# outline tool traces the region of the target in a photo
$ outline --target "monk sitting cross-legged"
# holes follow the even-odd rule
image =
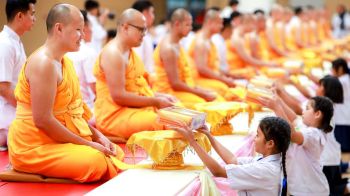
[[[118,168],[114,166],[108,156],[116,154],[118,159],[122,159],[124,155],[123,151],[117,146],[113,144],[97,130],[89,126],[87,121],[91,116],[89,109],[83,102],[78,79],[71,61],[63,55],[67,52],[78,51],[82,39],[84,23],[81,13],[76,7],[66,4],[57,4],[49,11],[46,22],[48,34],[45,44],[30,56],[20,72],[18,83],[15,90],[15,95],[17,102],[16,118],[11,124],[9,132],[9,159],[15,170],[29,173],[33,173],[51,177],[72,179],[81,182],[88,182],[103,179],[109,179],[117,175]]]
[[[196,84],[201,87],[210,89],[215,91],[222,96],[229,100],[229,94],[228,96],[229,87],[235,87],[235,84],[232,78],[228,77],[229,74],[219,68],[219,59],[215,45],[212,43],[211,38],[213,34],[219,33],[223,25],[223,22],[219,15],[218,11],[213,9],[209,9],[206,13],[204,18],[204,22],[202,28],[196,35],[188,51],[194,62],[198,75],[195,79]]]
[[[173,105],[176,99],[172,96],[164,94],[155,94],[150,87],[147,80],[147,73],[141,60],[131,48],[139,46],[147,30],[145,18],[139,11],[132,9],[128,9],[123,12],[118,21],[117,27],[118,35],[104,47],[94,68],[94,73],[97,79],[96,86],[96,97],[95,106],[96,126],[106,135],[128,138],[134,133],[142,131],[163,129],[163,126],[157,123],[157,118],[156,109]]]
[[[154,89],[160,92],[169,93],[177,97],[185,106],[190,107],[196,103],[203,103],[207,101],[212,101],[217,97],[212,91],[196,87],[195,83],[188,60],[188,57],[186,53],[179,43],[180,39],[188,34],[192,27],[192,18],[189,12],[181,8],[176,10],[175,10],[171,16],[171,29],[169,32],[159,44],[155,50],[154,54],[155,68],[157,76],[157,80],[154,84]]]

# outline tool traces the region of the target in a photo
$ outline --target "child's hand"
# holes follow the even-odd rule
[[[166,125],[166,128],[172,130],[174,130],[178,132],[190,142],[195,141],[193,131],[186,125],[183,124],[179,126]]]
[[[275,110],[280,102],[279,98],[275,93],[272,98],[266,97],[259,97],[258,99],[260,104],[264,106],[273,110]]]
[[[204,126],[198,129],[197,130],[197,131],[206,135],[210,135],[210,132],[207,126],[205,124]]]

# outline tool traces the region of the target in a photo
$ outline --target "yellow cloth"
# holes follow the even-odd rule
[[[148,131],[140,132],[135,134],[130,137],[127,143],[127,147],[133,152],[135,147],[138,146],[144,149],[156,164],[160,164],[172,153],[176,152],[180,154],[183,152],[188,145],[188,141],[185,140],[182,135],[175,131],[169,130],[164,130],[162,131],[154,131],[150,132]],[[202,146],[205,151],[208,152],[211,150],[210,140],[203,134],[195,131],[194,135],[196,140],[200,146]]]
[[[232,70],[243,68],[247,67],[246,66],[246,65],[242,58],[237,54],[236,50],[233,45],[231,40],[227,40],[225,41],[226,45],[226,50],[227,48],[226,58],[229,68],[230,72]]]
[[[29,173],[34,173],[50,177],[72,179],[81,182],[88,182],[103,179],[109,179],[117,175],[118,168],[114,167],[111,161],[101,152],[88,146],[72,144],[73,143],[60,143],[49,137],[46,133],[35,126],[32,115],[30,87],[24,72],[26,65],[24,65],[20,73],[18,83],[15,90],[15,94],[18,105],[17,104],[16,118],[11,124],[8,138],[9,150],[9,158],[11,163],[16,170]],[[63,77],[62,81],[57,87],[57,91],[53,108],[53,113],[56,119],[71,132],[87,140],[91,140],[91,132],[86,121],[92,116],[90,112],[82,100],[78,78],[71,61],[67,58],[63,58],[62,63],[62,69]],[[117,146],[118,159],[122,159],[124,155],[123,151]]]
[[[211,126],[211,133],[214,135],[221,135],[232,134],[232,132],[233,128],[229,122],[229,120],[239,113],[242,112],[248,112],[251,120],[253,115],[253,111],[251,109],[249,105],[241,102],[223,102],[221,103],[216,103],[214,104],[212,103],[196,104],[195,107],[198,111],[201,111],[207,113],[207,122],[209,122]]]
[[[95,110],[96,124],[97,128],[102,131],[105,135],[112,136],[116,136],[125,138],[129,138],[134,133],[141,131],[163,129],[161,125],[156,122],[157,115],[156,114],[156,107],[151,107],[135,108],[117,105],[113,100],[106,82],[105,74],[101,68],[99,58],[94,66],[94,74],[96,77],[96,98],[94,110]],[[134,93],[140,96],[153,97],[154,94],[147,81],[148,75],[141,60],[133,50],[130,51],[128,64],[125,70],[125,87],[126,91]]]
[[[177,98],[188,108],[192,108],[192,105],[196,103],[202,103],[206,102],[204,99],[192,93],[180,91],[173,90],[170,84],[167,74],[165,70],[164,65],[160,57],[160,45],[155,50],[153,55],[154,59],[156,75],[156,81],[154,82],[153,89],[158,92],[166,93],[174,95]],[[191,67],[190,63],[189,58],[183,48],[180,48],[179,52],[178,65],[177,63],[178,76],[180,80],[188,85],[189,87],[194,88],[195,86],[194,77],[191,71]]]

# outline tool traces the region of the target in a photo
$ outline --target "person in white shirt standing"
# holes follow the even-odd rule
[[[143,41],[140,46],[134,49],[135,51],[139,56],[143,62],[148,73],[152,74],[153,72],[154,74],[154,67],[153,54],[154,48],[152,36],[147,32],[146,32],[144,38],[143,36]],[[136,1],[132,6],[132,8],[137,10],[143,14],[146,19],[147,27],[148,29],[152,27],[154,20],[155,16],[154,12],[154,8],[153,4],[149,1],[145,1],[141,0],[143,1]],[[141,27],[138,27],[134,26],[134,28],[141,29]]]
[[[334,37],[337,38],[342,38],[350,34],[350,15],[347,11],[345,5],[340,4],[340,5],[337,6],[337,13],[334,14],[332,18],[333,34]]]
[[[100,52],[107,36],[107,32],[104,28],[103,26],[105,23],[108,17],[109,11],[108,9],[104,9],[102,13],[100,13],[100,6],[98,2],[94,0],[87,0],[85,3],[85,10],[86,10],[88,14],[87,15],[89,21],[90,21],[92,29],[92,36],[91,45],[96,51],[98,53]]]
[[[91,41],[92,36],[91,25],[87,17],[86,11],[81,10],[82,14],[84,18],[84,27],[83,31],[84,33],[84,37],[80,47],[79,51],[75,52],[70,52],[66,55],[72,60],[80,82],[80,86],[82,95],[85,102],[89,107],[90,110],[93,111],[93,108],[96,91],[96,79],[93,74],[93,67],[98,55],[94,49],[87,44]]]
[[[34,15],[35,13],[34,5],[37,0],[7,0],[6,7],[7,25],[4,25],[3,29],[0,34],[0,146],[2,147],[6,146],[8,128],[15,116],[16,102],[14,92],[20,70],[26,59],[26,56],[23,45],[20,38],[23,34],[31,29],[36,19]]]
[[[338,77],[338,78],[341,83],[343,88],[344,102],[341,104],[336,104],[335,106],[339,112],[335,113],[334,119],[335,123],[335,128],[334,133],[337,140],[340,143],[342,152],[350,152],[350,70],[349,68],[346,60],[342,58],[339,58],[333,61],[332,62],[332,72],[334,76]]]

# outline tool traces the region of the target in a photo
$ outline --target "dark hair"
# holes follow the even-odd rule
[[[346,73],[350,75],[350,71],[346,60],[342,58],[337,58],[336,60],[332,61],[332,68],[337,71],[341,68],[343,69],[344,73]]]
[[[144,0],[146,1],[136,1],[132,6],[132,8],[138,10],[140,12],[142,12],[149,9],[150,7],[154,7],[152,3],[150,1]]]
[[[89,22],[87,15],[87,11],[83,10],[80,10],[82,15],[83,15],[84,23],[84,25],[87,25]]]
[[[20,12],[25,13],[30,9],[29,5],[31,4],[35,4],[36,2],[36,0],[7,0],[6,5],[6,13],[7,21],[10,22],[15,18],[16,14]]]
[[[110,39],[114,38],[115,37],[117,33],[116,29],[109,29],[107,32],[107,38]]]
[[[311,104],[311,105],[316,113],[317,110],[321,112],[323,116],[321,122],[321,123],[318,128],[322,129],[325,133],[328,133],[332,131],[333,129],[333,128],[330,124],[334,112],[333,103],[328,97],[320,96],[315,96],[317,97],[312,97],[310,101],[312,101]]]
[[[229,6],[238,5],[239,3],[239,1],[237,0],[230,0],[229,2]]]
[[[273,140],[275,144],[276,150],[282,154],[282,167],[284,179],[283,181],[282,194],[280,195],[285,196],[287,193],[287,182],[286,161],[286,152],[288,149],[290,143],[291,137],[291,128],[287,121],[279,117],[265,117],[260,121],[259,126],[259,127],[264,135],[266,141]]]
[[[319,80],[319,85],[322,85],[324,89],[324,96],[327,97],[332,100],[333,103],[343,103],[344,99],[343,92],[343,88],[341,83],[337,77],[333,77],[333,76],[328,75]]]
[[[223,18],[223,26],[222,31],[227,28],[230,28],[231,26],[231,22],[230,18]]]
[[[230,20],[232,20],[236,18],[241,16],[242,14],[241,13],[237,11],[233,11],[230,16]]]
[[[211,10],[220,11],[220,8],[217,6],[213,6],[211,7],[210,7],[206,10]]]
[[[258,9],[254,11],[254,15],[260,14],[265,15],[265,12],[263,10],[259,9]]]
[[[303,10],[303,8],[299,6],[294,8],[294,13],[295,15],[299,15],[302,14]]]
[[[89,0],[85,1],[85,6],[84,4],[85,10],[89,11],[96,8],[99,8],[100,5],[98,4],[100,3],[94,0]]]

